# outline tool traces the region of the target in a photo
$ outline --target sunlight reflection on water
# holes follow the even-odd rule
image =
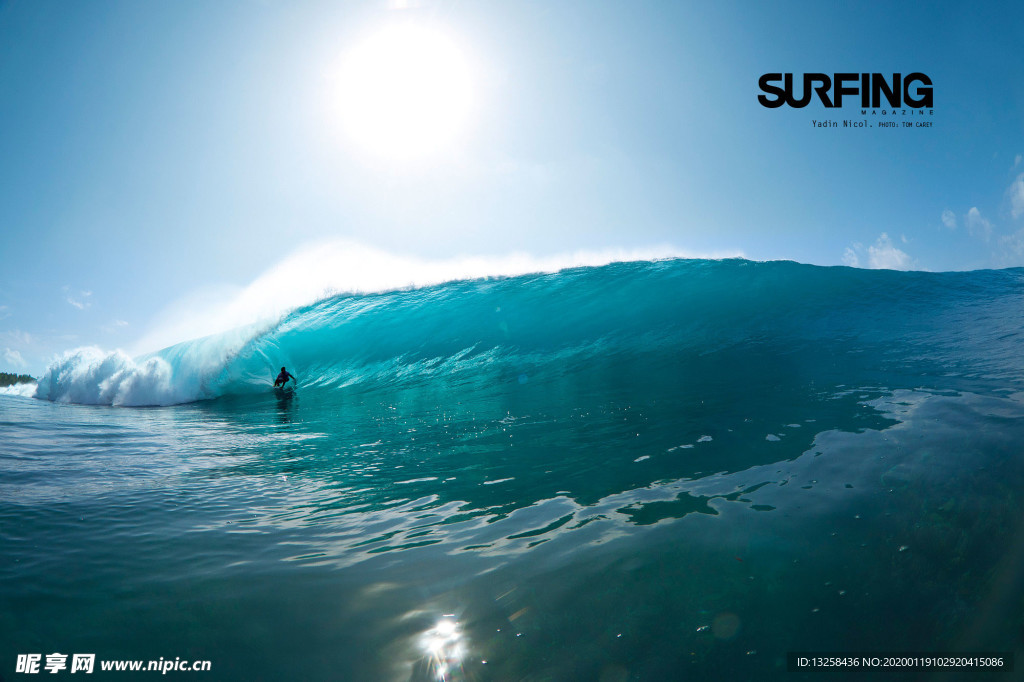
[[[429,660],[429,670],[435,679],[445,681],[459,679],[462,673],[462,664],[467,652],[467,643],[458,622],[454,618],[454,614],[446,614],[431,628],[422,634],[420,641],[420,647],[425,653]]]

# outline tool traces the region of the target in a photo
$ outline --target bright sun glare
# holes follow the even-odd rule
[[[377,156],[398,160],[422,158],[447,148],[466,124],[471,104],[471,77],[467,61],[455,43],[441,32],[421,26],[405,25],[385,29],[354,47],[347,55],[342,64],[338,94],[341,120],[349,138],[365,151]]]

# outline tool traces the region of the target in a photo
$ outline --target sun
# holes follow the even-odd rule
[[[413,160],[433,155],[448,148],[466,125],[472,104],[471,74],[467,60],[457,45],[441,31],[417,25],[404,25],[386,28],[352,48],[342,62],[337,93],[339,114],[346,136],[363,151],[379,157],[396,160]]]

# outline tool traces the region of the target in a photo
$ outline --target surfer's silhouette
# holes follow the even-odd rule
[[[274,382],[274,387],[284,387],[288,380],[290,379],[294,381],[297,386],[297,379],[291,374],[287,371],[285,367],[281,367],[281,371],[277,377]]]

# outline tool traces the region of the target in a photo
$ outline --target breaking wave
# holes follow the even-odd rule
[[[36,397],[53,401],[114,405],[170,405],[234,395],[265,393],[282,364],[298,377],[303,391],[312,390],[327,400],[340,389],[366,391],[407,387],[498,394],[502,386],[530,381],[556,382],[565,377],[630,375],[630,381],[674,382],[680,389],[717,390],[723,400],[745,400],[747,395],[783,394],[810,385],[869,385],[876,379],[910,388],[922,385],[951,388],[987,384],[1004,389],[1019,382],[1024,314],[1024,270],[935,273],[882,271],[741,260],[670,259],[573,268],[553,273],[449,282],[426,287],[378,293],[336,295],[293,310],[277,320],[185,342],[139,357],[87,347],[69,351],[52,363],[37,384]]]

